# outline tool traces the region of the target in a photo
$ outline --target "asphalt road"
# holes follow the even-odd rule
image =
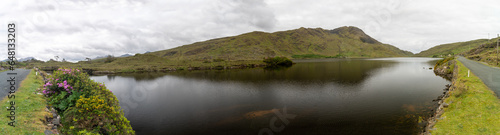
[[[9,77],[15,77],[15,82],[16,92],[19,87],[19,83],[20,84],[22,80],[24,80],[30,71],[31,70],[23,69],[17,69],[13,71],[8,70],[0,73],[0,88],[2,89],[0,92],[0,99],[6,98],[10,90],[10,83],[7,81],[11,78]],[[17,75],[7,75],[7,73],[17,73]]]
[[[463,57],[459,57],[458,60],[463,63],[466,67],[470,69],[472,73],[473,73],[477,76],[493,91],[494,91],[498,98],[499,97],[500,99],[500,69],[498,68],[489,67],[489,66],[482,64],[476,61],[470,60]]]

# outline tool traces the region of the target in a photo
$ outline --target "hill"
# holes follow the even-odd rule
[[[194,69],[211,69],[249,67],[260,66],[264,64],[262,60],[266,57],[284,56],[290,58],[318,58],[331,57],[335,58],[342,57],[396,57],[409,56],[414,55],[410,52],[401,50],[391,45],[381,43],[364,33],[361,29],[352,26],[348,27],[342,27],[331,30],[326,30],[319,28],[301,28],[293,30],[274,32],[275,33],[257,32],[252,32],[230,37],[221,38],[185,45],[170,49],[124,57],[109,57],[90,60],[92,61],[79,61],[78,63],[58,62],[54,61],[42,63],[34,66],[47,67],[64,67],[83,68],[102,71],[131,72]]]
[[[360,28],[352,27],[342,27],[331,30],[326,30],[319,28],[301,28],[293,30],[270,33],[260,32],[251,32],[236,36],[209,40],[203,42],[199,42],[170,49],[149,53],[154,55],[168,59],[181,60],[196,60],[201,61],[218,59],[231,60],[261,60],[265,57],[285,56],[290,58],[294,55],[303,55],[312,54],[326,56],[364,57],[389,57],[408,56],[413,54],[407,51],[403,51],[391,45],[381,43],[364,33]]]
[[[494,38],[496,39],[492,39],[489,43],[482,44],[475,48],[473,48],[469,50],[462,53],[460,54],[470,59],[478,61],[484,62],[490,65],[500,67],[500,57],[499,53],[497,49],[497,40],[499,40],[499,38]]]
[[[415,55],[415,56],[426,57],[442,57],[450,54],[451,55],[459,54],[467,51],[473,48],[475,48],[483,44],[485,44],[489,41],[486,39],[478,39],[476,40],[468,41],[464,42],[460,42],[445,44],[439,45],[431,48],[427,50],[421,52]]]

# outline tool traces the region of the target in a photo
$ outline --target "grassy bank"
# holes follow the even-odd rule
[[[142,72],[167,71],[178,70],[201,69],[213,69],[221,67],[225,67],[228,68],[233,67],[237,68],[243,65],[251,67],[258,65],[264,65],[265,63],[260,60],[229,60],[231,61],[221,59],[211,60],[186,60],[168,59],[160,57],[150,54],[140,54],[138,55],[115,59],[110,62],[106,62],[99,59],[90,61],[81,61],[77,63],[63,62],[52,61],[46,62],[34,62],[28,63],[29,67],[55,67],[54,70],[58,67],[91,69],[95,71],[104,71],[123,72],[127,73],[134,72]]]
[[[450,93],[450,96],[444,100],[450,107],[445,108],[444,112],[438,120],[431,133],[434,134],[500,134],[500,101],[495,95],[478,77],[471,73],[467,78],[468,70],[460,61],[456,61],[457,67],[457,73],[452,85],[453,89]]]
[[[46,101],[43,96],[44,95],[34,94],[37,88],[39,88],[43,83],[41,76],[36,76],[34,71],[32,70],[28,75],[25,80],[22,81],[18,89],[15,94],[15,100],[14,98],[16,108],[15,113],[16,118],[15,127],[12,127],[6,124],[11,120],[7,117],[11,111],[8,111],[4,108],[10,107],[9,101],[13,101],[4,96],[0,103],[0,107],[3,108],[0,112],[0,121],[3,121],[0,125],[0,134],[43,134],[45,129],[45,125],[41,121],[48,112],[45,112]]]

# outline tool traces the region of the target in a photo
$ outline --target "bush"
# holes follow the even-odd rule
[[[58,69],[49,78],[43,89],[43,92],[48,99],[48,103],[54,107],[61,116],[61,122],[63,125],[60,130],[64,134],[78,134],[84,132],[84,133],[103,134],[135,134],[127,119],[123,116],[123,112],[115,95],[102,84],[92,81],[87,74],[83,73],[78,69]]]
[[[294,63],[291,60],[286,57],[276,57],[272,58],[268,58],[263,60],[264,63],[266,63],[266,66],[270,67],[281,66],[290,66]]]
[[[106,63],[110,63],[114,61],[115,60],[117,59],[113,56],[112,55],[108,55],[105,60],[104,62]]]

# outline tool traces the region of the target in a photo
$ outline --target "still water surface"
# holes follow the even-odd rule
[[[375,59],[343,59],[299,60],[290,68],[278,70],[265,70],[261,68],[230,70],[184,71],[159,74],[155,73],[97,76],[90,77],[99,82],[103,82],[118,98],[126,116],[137,134],[257,134],[261,133],[288,134],[417,134],[420,130],[419,116],[425,118],[431,114],[431,110],[436,107],[432,100],[439,96],[449,81],[435,75],[429,67],[433,67],[437,59],[427,58],[379,58]]]

